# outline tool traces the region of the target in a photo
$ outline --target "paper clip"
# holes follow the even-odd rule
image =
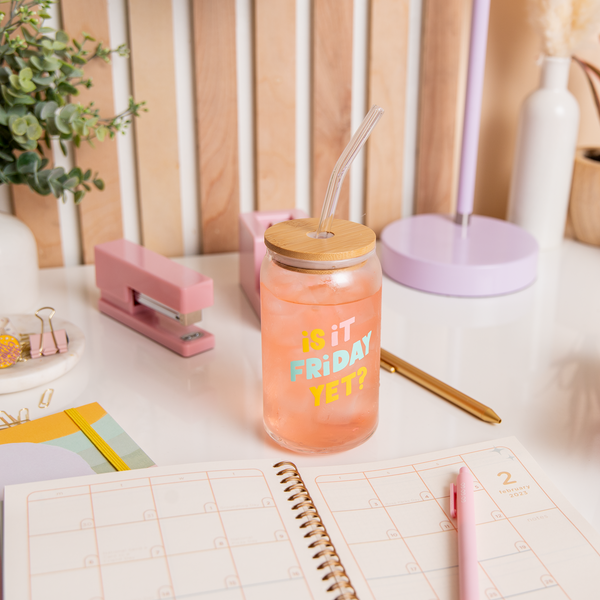
[[[0,430],[9,428],[30,421],[29,410],[28,408],[19,409],[18,418],[16,419],[5,411],[0,411]]]
[[[37,310],[35,316],[42,322],[41,333],[39,336],[39,346],[37,343],[38,334],[30,335],[31,358],[35,358],[51,355],[58,353],[63,353],[67,351],[68,341],[65,330],[54,331],[52,321],[55,311],[52,307],[44,307]],[[44,322],[42,317],[38,313],[43,310],[48,310],[52,311],[49,317],[50,335],[44,333]],[[48,347],[48,341],[53,340],[54,347]],[[38,345],[37,349],[34,347]]]
[[[48,407],[51,401],[54,391],[52,388],[47,388],[43,393],[40,400],[38,407],[44,409]],[[48,394],[47,396],[45,395]]]

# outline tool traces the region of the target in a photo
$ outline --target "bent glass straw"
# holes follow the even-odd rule
[[[316,238],[323,238],[328,237],[328,232],[331,228],[331,225],[339,196],[342,183],[347,171],[355,158],[367,140],[370,134],[385,111],[380,107],[375,104],[368,113],[359,127],[354,134],[338,160],[332,172],[329,182],[318,226],[314,236]]]

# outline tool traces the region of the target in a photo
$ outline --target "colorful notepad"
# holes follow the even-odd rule
[[[480,599],[494,600],[503,598],[588,600],[596,597],[600,588],[600,537],[560,494],[514,437],[419,456],[358,465],[298,468],[292,463],[261,460],[182,465],[7,487],[5,503],[5,600],[156,600],[165,599],[224,600],[339,599],[384,600],[458,599],[456,522],[449,513],[449,486],[464,465],[474,475],[478,550]]]
[[[60,412],[0,431],[0,445],[18,443],[36,443],[59,447],[77,454],[97,473],[114,472],[114,468],[65,412]],[[145,468],[155,464],[106,411],[96,402],[76,408],[78,412],[85,420],[125,462],[132,469]]]

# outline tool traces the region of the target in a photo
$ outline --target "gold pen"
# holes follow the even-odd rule
[[[382,348],[380,358],[380,366],[389,372],[396,372],[402,375],[462,409],[482,420],[489,423],[501,423],[501,418],[490,408],[459,391],[399,358]]]

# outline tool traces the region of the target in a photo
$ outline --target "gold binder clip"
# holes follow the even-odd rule
[[[52,388],[47,388],[43,393],[39,402],[38,407],[44,409],[48,407],[51,401],[54,391]]]
[[[20,424],[31,421],[30,420],[29,409],[27,408],[22,408],[19,410],[18,417],[18,424]]]
[[[30,334],[31,358],[37,358],[44,356],[52,355],[58,353],[63,353],[67,351],[68,341],[65,330],[62,329],[55,332],[53,326],[52,319],[56,311],[51,307],[44,307],[39,309],[35,312],[35,316],[40,320],[42,324],[38,343],[38,334]],[[38,313],[43,310],[50,310],[51,313],[49,317],[50,335],[44,333],[44,323],[43,319]],[[53,347],[47,346],[51,339]]]

